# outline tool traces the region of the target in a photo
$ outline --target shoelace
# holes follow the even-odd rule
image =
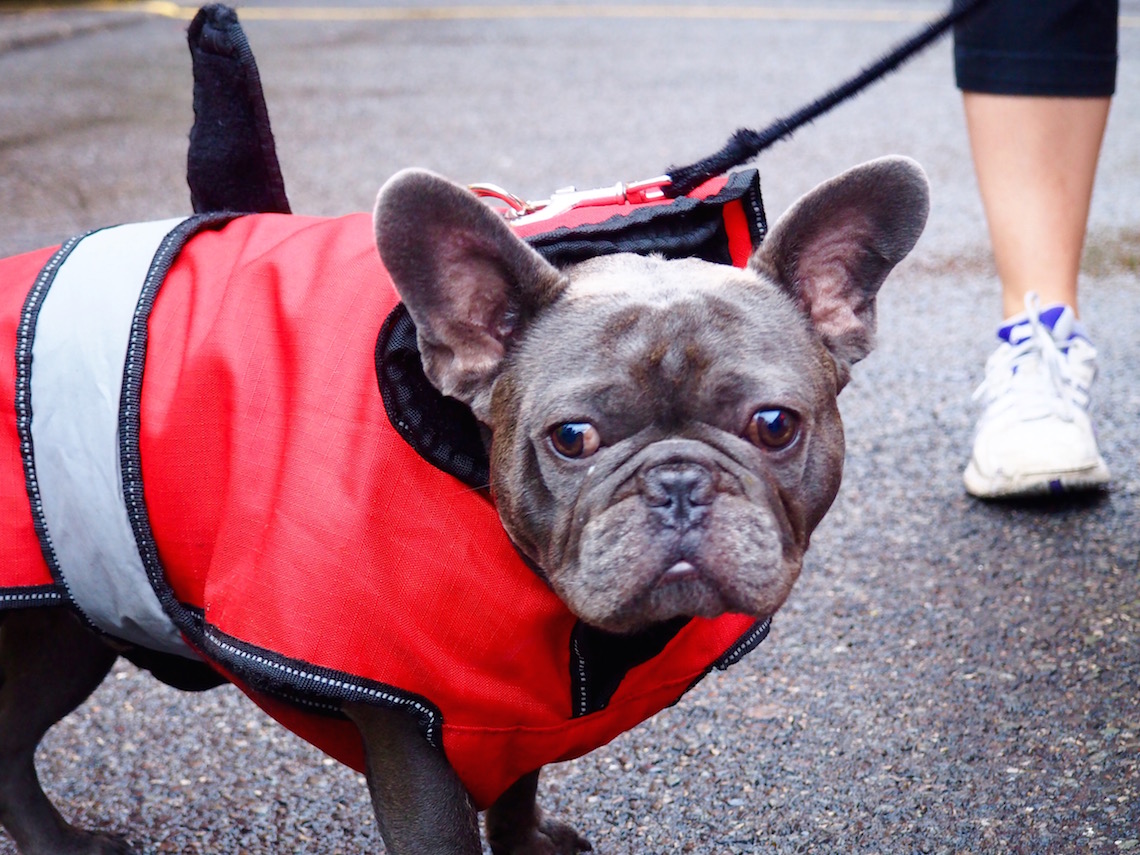
[[[1015,406],[1026,415],[1033,413],[1054,414],[1064,418],[1072,418],[1072,407],[1083,408],[1082,397],[1076,385],[1067,355],[1058,346],[1051,331],[1041,320],[1039,299],[1035,293],[1029,293],[1025,300],[1027,320],[1016,326],[1028,325],[1030,332],[1015,343],[1011,341],[992,355],[987,363],[985,377],[973,395],[974,400],[984,400],[988,413],[995,413]]]

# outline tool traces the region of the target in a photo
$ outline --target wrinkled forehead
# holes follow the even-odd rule
[[[637,297],[653,303],[667,302],[693,293],[719,289],[729,283],[736,283],[743,287],[756,280],[752,271],[695,259],[668,260],[656,255],[645,256],[623,253],[599,257],[567,267],[562,271],[571,282],[566,295],[569,299],[577,299],[620,296]]]
[[[571,283],[561,299],[539,321],[540,335],[529,337],[520,360],[522,369],[544,372],[549,382],[556,385],[579,374],[623,376],[634,390],[672,398],[705,394],[735,380],[775,386],[811,383],[810,376],[826,371],[822,347],[802,312],[776,285],[755,272],[696,260],[671,261],[633,256],[613,256],[581,264],[566,271]]]
[[[551,320],[573,327],[602,347],[641,346],[653,349],[720,345],[748,349],[774,337],[789,345],[805,345],[812,334],[803,314],[774,282],[754,271],[692,259],[670,260],[626,254],[595,259],[566,270],[570,283]]]

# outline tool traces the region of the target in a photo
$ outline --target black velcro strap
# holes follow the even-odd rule
[[[759,247],[767,229],[758,174],[754,169],[731,174],[721,191],[705,198],[680,197],[665,205],[640,205],[595,224],[558,227],[526,238],[527,242],[555,266],[559,267],[603,255],[627,252],[643,255],[658,254],[669,259],[693,257],[716,263],[731,264],[728,227],[725,222],[724,209],[730,203],[739,202],[743,204],[752,247]]]

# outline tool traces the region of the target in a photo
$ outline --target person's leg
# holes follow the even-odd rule
[[[1088,414],[1089,392],[1096,373],[1096,352],[1076,318],[1078,275],[1098,157],[1116,77],[1118,0],[993,0],[955,29],[955,75],[962,92],[975,168],[1001,286],[1004,322],[976,396],[984,405],[964,479],[968,493],[982,498],[1008,497],[1101,487],[1110,479]]]
[[[1036,291],[1043,305],[1064,304],[1078,310],[1077,281],[1099,152],[1109,111],[1110,98],[1031,97],[965,92],[964,105],[977,180],[987,220],[998,275],[1001,282],[1003,317],[1008,318],[1024,311],[1026,295]]]
[[[998,348],[987,362],[985,379],[978,394],[986,405],[975,435],[972,455],[963,477],[968,493],[985,499],[1098,488],[1110,478],[1087,413],[1089,394],[1096,372],[1096,352],[1076,320],[1079,270],[1100,147],[1111,99],[964,93],[964,103],[975,168],[999,278],[1005,322],[998,332]]]

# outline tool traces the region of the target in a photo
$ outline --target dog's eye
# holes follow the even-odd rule
[[[797,415],[785,409],[772,408],[759,410],[750,419],[745,435],[748,440],[758,447],[775,450],[787,447],[797,438],[799,431],[799,419]]]
[[[599,433],[591,423],[579,422],[561,424],[552,429],[550,433],[551,442],[555,450],[562,456],[573,459],[589,457],[597,451],[601,444]]]

